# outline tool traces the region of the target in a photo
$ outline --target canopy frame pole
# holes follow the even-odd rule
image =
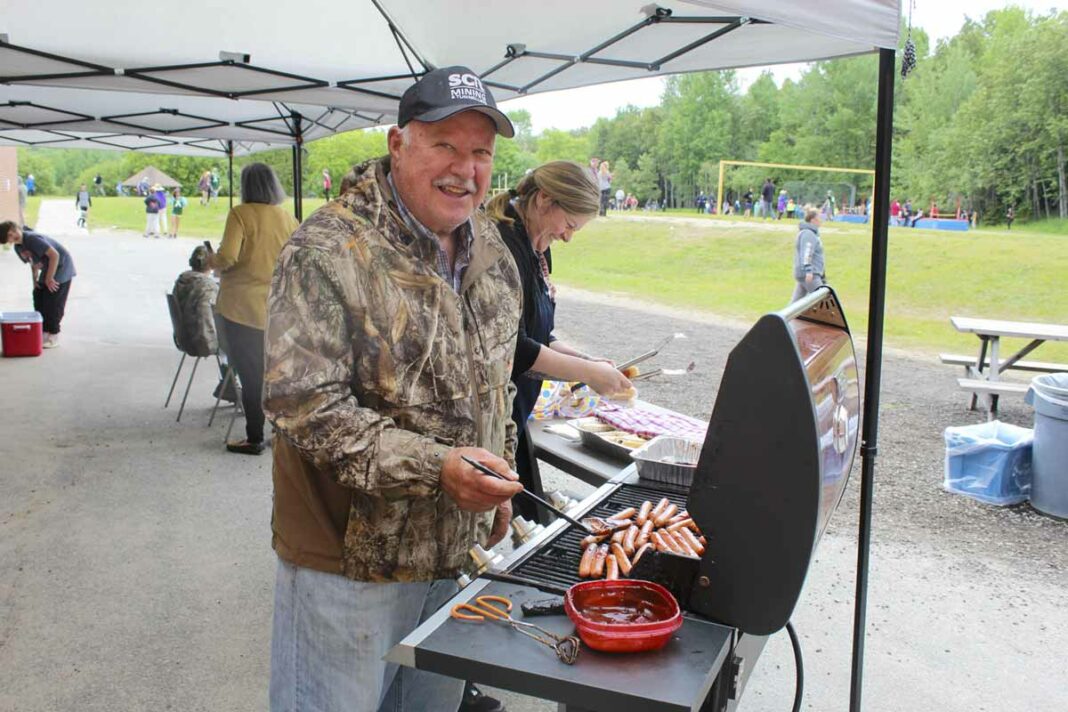
[[[416,78],[416,74],[412,67],[404,50],[400,45],[403,43],[423,68],[424,72],[431,71],[434,67],[426,61],[400,29],[378,0],[371,0],[372,3],[386,22],[397,43],[403,57],[406,63],[412,71],[413,78]]]
[[[233,140],[228,140],[227,143],[228,169],[229,191],[228,189],[229,203],[229,209],[233,210],[233,159],[234,155],[233,148]]]
[[[871,529],[874,475],[877,447],[887,261],[895,70],[895,49],[879,49],[879,70],[874,200],[870,284],[861,453],[862,467],[851,679],[849,712],[860,712],[862,687]]]
[[[303,219],[302,200],[303,187],[302,182],[303,167],[302,162],[303,138],[302,115],[296,112],[291,113],[294,142],[292,149],[293,187],[294,195],[294,215],[299,223]]]

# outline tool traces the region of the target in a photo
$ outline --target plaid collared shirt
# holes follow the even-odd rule
[[[464,272],[470,263],[474,229],[473,223],[470,218],[458,228],[455,253],[453,264],[449,264],[448,256],[436,234],[416,219],[410,212],[398,194],[391,174],[387,174],[387,179],[400,215],[410,230],[416,235],[432,241],[437,250],[437,267],[439,275],[459,294]]]

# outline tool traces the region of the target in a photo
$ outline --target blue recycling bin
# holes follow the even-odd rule
[[[995,421],[975,425],[946,428],[944,435],[946,447],[944,489],[950,492],[967,496],[987,504],[1002,506],[1017,504],[1029,498],[1032,482],[1032,454],[1033,430]]]

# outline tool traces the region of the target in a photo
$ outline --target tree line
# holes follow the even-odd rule
[[[1012,6],[966,22],[958,34],[933,46],[923,30],[913,30],[919,64],[906,80],[897,79],[891,195],[925,210],[931,202],[950,212],[957,207],[977,210],[984,222],[1001,222],[1009,205],[1022,218],[1068,217],[1068,187],[1065,174],[1068,137],[1068,13],[1034,14]],[[647,108],[628,107],[579,131],[549,129],[534,135],[529,111],[509,112],[517,130],[514,141],[498,141],[494,169],[495,187],[513,186],[526,171],[548,160],[567,159],[585,164],[593,156],[610,162],[616,186],[641,200],[665,200],[676,206],[692,206],[697,193],[715,194],[720,159],[871,169],[875,150],[877,59],[875,55],[811,63],[797,80],[787,80],[779,87],[767,72],[742,90],[734,71],[704,72],[668,77],[660,105]],[[193,190],[202,171],[215,166],[225,176],[226,160],[97,151],[20,149],[20,173],[34,173],[41,192],[71,192],[101,172],[108,188],[150,163]],[[336,186],[353,164],[385,152],[385,131],[371,130],[322,139],[305,146],[305,194],[319,193],[321,169],[329,168]],[[799,184],[846,187],[860,201],[871,188],[870,178],[769,169],[739,169],[727,173],[728,188],[737,194],[770,178],[778,185]],[[291,151],[283,148],[236,160],[235,165],[258,159],[275,166],[286,189],[292,191]]]

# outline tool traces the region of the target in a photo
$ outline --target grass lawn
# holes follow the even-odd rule
[[[610,217],[592,222],[570,244],[554,248],[554,276],[559,283],[594,291],[614,292],[674,306],[699,310],[750,321],[765,312],[783,307],[791,293],[794,231],[762,227],[723,227],[687,225],[665,220],[626,221]],[[1064,275],[1068,274],[1068,239],[1047,234],[977,230],[966,234],[892,227],[888,268],[886,344],[891,347],[930,352],[977,353],[978,338],[956,332],[948,321],[951,315],[1065,323],[1068,298]],[[871,234],[864,225],[837,224],[823,232],[829,281],[842,298],[853,332],[860,337],[866,333]],[[1068,344],[1049,344],[1042,346],[1031,358],[1068,363]],[[1008,339],[1001,349],[1023,345]]]
[[[133,230],[143,233],[146,222],[143,199],[135,197],[112,197],[94,198],[90,216],[90,229],[113,228]],[[201,206],[197,195],[190,199],[181,218],[180,236],[201,239],[211,239],[217,244],[222,236],[229,207],[228,199],[222,198],[206,206]],[[323,203],[323,199],[310,199],[306,198],[303,202],[304,215],[308,215]],[[284,205],[287,210],[292,211],[292,200],[288,200]],[[168,221],[173,220],[173,216],[168,213]]]
[[[728,221],[747,225],[716,226],[713,217],[683,210],[664,213],[636,213],[651,220],[622,220],[614,215],[591,222],[570,245],[557,244],[554,254],[554,276],[559,283],[594,291],[619,293],[654,302],[752,321],[765,312],[783,307],[792,292],[793,222],[755,225],[752,219],[727,217]],[[891,228],[888,272],[886,344],[891,347],[929,352],[947,351],[975,354],[979,339],[956,332],[947,321],[951,315],[1065,323],[1068,304],[1064,275],[1068,274],[1068,238],[1040,231],[1030,232],[1022,224],[1019,230],[984,229],[963,233]],[[829,280],[842,299],[854,334],[866,334],[871,231],[866,226],[838,223],[823,230]],[[95,198],[90,222],[93,228],[108,227],[144,231],[144,203],[138,198]],[[225,199],[204,207],[194,196],[182,217],[182,237],[220,240],[229,206]],[[1068,344],[1046,344],[1031,357],[1038,360],[1068,362]],[[686,224],[666,217],[708,218],[709,225]],[[304,199],[304,215],[308,215],[323,203],[322,199]],[[1007,340],[1001,351],[1018,344]]]

